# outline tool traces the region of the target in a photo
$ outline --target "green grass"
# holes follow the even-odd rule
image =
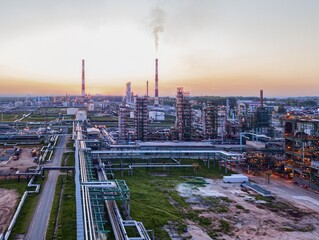
[[[130,189],[131,199],[131,215],[135,220],[142,221],[147,229],[154,229],[157,239],[169,239],[167,234],[162,228],[169,220],[176,221],[182,221],[182,216],[179,212],[175,207],[171,205],[165,194],[159,189],[163,189],[163,184],[168,179],[158,179],[149,175],[142,170],[135,171],[135,176],[126,178],[125,179]]]
[[[22,118],[23,114],[24,113],[4,113],[2,114],[1,112],[0,117],[0,121],[9,122],[14,121],[18,119]]]
[[[228,212],[229,208],[229,203],[232,201],[226,197],[204,197],[203,199],[204,205],[208,206],[210,210],[214,211],[217,213],[224,213]]]
[[[220,229],[223,233],[228,234],[230,234],[232,230],[232,227],[228,221],[221,219],[219,221],[220,225]]]
[[[58,214],[58,206],[62,189],[62,183],[64,188],[62,195],[62,199],[60,208],[59,217],[57,220],[57,226],[58,226],[56,238],[59,239],[76,239],[76,216],[75,193],[75,187],[74,178],[70,175],[60,175],[57,183],[56,188],[53,205],[51,210],[49,224],[47,232],[46,239],[53,239],[54,229],[55,222]],[[63,159],[62,166],[74,166],[74,162],[75,160],[74,155],[74,151],[69,153],[64,153],[62,159]],[[73,142],[68,143],[72,143],[73,147]]]
[[[25,202],[21,209],[15,225],[11,233],[10,238],[11,239],[13,239],[16,234],[26,234],[28,230],[32,217],[35,208],[39,197],[39,194],[32,193],[27,195],[27,197]],[[11,180],[1,180],[0,184],[1,188],[12,189],[16,189],[19,194],[19,202],[23,194],[27,190],[27,181],[21,179],[19,183],[17,180],[9,179]],[[40,183],[41,185],[45,182],[42,178],[38,177],[36,181],[33,182],[36,183]],[[31,189],[35,189],[33,188],[29,188],[29,190]],[[40,190],[41,192],[41,187]]]
[[[69,149],[74,149],[74,141],[71,141],[67,143],[66,147]]]
[[[28,232],[29,226],[30,225],[33,213],[34,210],[37,204],[39,198],[39,194],[37,194],[33,193],[28,195],[22,208],[20,212],[14,227],[11,233],[10,238],[10,239],[14,239],[14,236],[18,234],[25,234]]]
[[[118,117],[112,116],[96,116],[93,114],[89,114],[88,118],[92,121],[96,121],[109,122],[116,122],[117,124],[118,120]]]
[[[62,157],[62,164],[60,165],[65,166],[74,166],[75,164],[75,154],[74,152],[70,152],[68,153],[64,153]]]
[[[76,214],[75,193],[75,187],[74,178],[70,176],[66,177],[65,176],[65,180],[64,191],[62,197],[62,203],[61,205],[59,218],[58,220],[57,239],[66,239],[71,240],[76,239]]]
[[[136,169],[133,176],[115,177],[125,180],[130,190],[131,198],[131,215],[133,219],[143,222],[146,229],[153,229],[155,233],[156,239],[170,239],[166,231],[162,229],[164,225],[166,225],[168,221],[177,221],[182,226],[186,226],[184,221],[186,218],[195,222],[206,229],[208,231],[211,224],[210,220],[204,217],[198,215],[202,212],[192,210],[181,196],[180,197],[175,188],[179,183],[186,182],[181,176],[194,176],[193,168],[188,168],[184,170],[175,168],[170,169],[166,169],[167,176],[157,176],[153,173],[163,173],[163,168],[159,168],[157,169],[151,169],[147,170],[143,169]],[[207,169],[202,163],[197,160],[183,160],[182,164],[190,164],[194,162],[199,162],[201,166],[196,175],[209,178],[219,178],[224,174],[216,168]],[[220,201],[224,202],[226,206],[229,201],[225,198]]]
[[[256,200],[260,200],[264,201],[269,202],[271,203],[274,198],[270,197],[266,197],[261,195],[256,195],[255,198]]]
[[[20,179],[20,181],[19,183],[17,179],[9,179],[5,180],[0,180],[0,188],[11,189],[15,189],[21,197],[23,194],[27,189],[27,184],[28,182],[24,179]]]

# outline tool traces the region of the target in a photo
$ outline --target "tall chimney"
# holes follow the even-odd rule
[[[82,59],[82,87],[81,96],[84,97],[85,97],[85,61],[86,60]]]
[[[263,106],[263,90],[260,90],[260,104],[262,108]]]
[[[155,94],[154,105],[157,106],[159,105],[158,90],[158,60],[156,57],[155,62]]]
[[[146,95],[148,98],[149,94],[149,82],[147,80],[146,85]]]

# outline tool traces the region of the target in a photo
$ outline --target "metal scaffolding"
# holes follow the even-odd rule
[[[119,140],[124,142],[128,141],[128,120],[130,112],[129,107],[124,104],[120,106],[118,115],[118,119],[119,135]]]
[[[306,180],[309,187],[319,190],[319,131],[319,119],[308,118],[304,117],[299,117],[287,116],[285,119],[285,135],[284,133],[285,141],[285,151],[286,157],[285,164],[286,174],[291,173],[293,177],[302,181]]]
[[[218,110],[216,106],[209,102],[203,107],[203,128],[204,138],[207,139],[216,139],[218,134]]]
[[[148,98],[146,97],[137,97],[136,100],[135,105],[134,118],[134,122],[136,134],[136,138],[137,140],[146,141],[148,137]]]
[[[189,96],[189,92],[185,92],[182,87],[177,88],[176,105],[176,119],[175,126],[178,133],[178,139],[184,141],[190,141],[192,137],[192,107],[188,97]]]
[[[106,226],[111,224],[115,238],[127,240],[133,239],[146,240],[150,240],[150,238],[142,223],[132,220],[123,220],[123,219],[115,201],[122,201],[123,209],[123,213],[126,218],[130,219],[130,196],[129,189],[124,180],[108,180],[105,171],[105,165],[101,162],[100,158],[96,159],[92,159],[92,154],[91,149],[87,148],[82,133],[83,133],[82,126],[78,124],[74,130],[76,133],[76,172],[77,176],[75,181],[77,185],[76,190],[77,214],[77,236],[81,239],[106,239],[110,229]],[[140,233],[140,237],[129,237],[125,228],[129,224],[133,224]],[[109,218],[106,218],[106,212],[108,212]]]

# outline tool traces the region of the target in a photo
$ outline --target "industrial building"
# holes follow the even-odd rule
[[[295,180],[309,187],[314,189],[319,190],[319,123],[319,119],[316,119],[308,117],[304,117],[292,116],[288,115],[285,119],[285,132],[284,136],[285,140],[285,153],[286,155],[285,166],[286,173],[290,173]]]
[[[128,106],[124,104],[121,104],[119,108],[118,117],[119,138],[120,141],[124,141],[124,142],[128,141],[128,119],[130,115],[130,110]]]
[[[252,102],[246,103],[242,101],[239,101],[237,111],[239,120],[241,124],[242,130],[244,132],[252,132],[256,134],[260,134],[271,135],[273,131],[271,124],[272,113],[272,109],[264,105],[263,100],[263,90],[261,90],[260,93],[260,101],[259,103],[255,102]]]
[[[94,105],[94,101],[91,99],[90,99],[87,105],[87,111],[91,111],[90,112],[94,111],[95,107]]]
[[[135,101],[134,121],[135,130],[136,140],[146,141],[148,136],[148,119],[149,115],[148,110],[148,98],[146,97],[137,97]]]
[[[189,93],[184,91],[182,87],[178,87],[180,88],[177,88],[176,103],[176,117],[175,126],[178,136],[178,140],[186,141],[190,141],[192,137],[192,107],[190,101],[188,97]]]
[[[218,130],[218,111],[216,106],[209,102],[210,103],[204,104],[202,114],[203,112],[203,118],[202,116],[203,124],[202,122],[203,128],[203,134],[205,139],[213,139],[217,138]]]

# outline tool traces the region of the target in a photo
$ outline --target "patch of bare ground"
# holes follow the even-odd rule
[[[304,240],[309,239],[319,239],[319,214],[312,211],[310,209],[302,208],[282,198],[277,197],[270,199],[262,197],[250,191],[243,191],[239,184],[228,184],[224,183],[220,180],[207,180],[208,185],[200,187],[195,187],[189,184],[182,183],[177,188],[180,195],[184,197],[186,202],[190,203],[190,210],[198,217],[192,216],[192,218],[199,220],[188,224],[188,233],[192,236],[200,229],[205,232],[212,239],[238,239],[242,240],[255,239],[267,240],[270,239],[279,239],[283,240],[288,239]]]
[[[14,213],[14,211],[16,207],[18,199],[18,194],[15,190],[11,190],[3,189],[0,188],[0,235],[4,233],[6,229],[9,225]]]
[[[30,168],[34,168],[38,165],[34,162],[33,163],[33,158],[31,154],[32,149],[36,148],[28,147],[21,147],[22,150],[20,155],[18,159],[14,160],[13,156],[15,155],[13,153],[8,155],[8,152],[13,150],[15,148],[4,148],[0,149],[0,155],[4,156],[8,156],[7,157],[8,160],[4,161],[0,161],[0,176],[11,174],[12,175],[16,173],[16,171],[25,172]]]

